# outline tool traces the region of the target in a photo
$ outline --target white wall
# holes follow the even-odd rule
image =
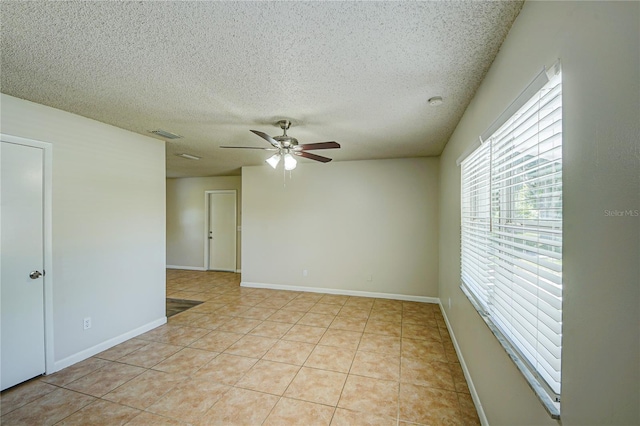
[[[53,271],[46,271],[53,274],[54,357],[57,367],[63,366],[90,355],[102,345],[134,330],[165,319],[165,151],[163,142],[55,109],[1,94],[1,131],[6,134],[53,143]],[[92,317],[92,329],[83,331],[83,317]]]
[[[241,176],[236,176],[222,177],[178,178],[167,179],[166,187],[167,207],[167,264],[173,267],[180,267],[202,269],[206,267],[204,257],[205,227],[206,220],[205,213],[205,191],[212,190],[237,190],[237,225],[241,227],[242,219],[241,188]],[[237,232],[236,270],[241,269],[241,232]]]
[[[300,161],[284,185],[282,168],[274,170],[267,166],[243,167],[243,193],[243,282],[432,297],[437,297],[438,257],[438,158],[433,158],[340,162],[323,164]],[[303,277],[303,270],[308,270],[308,275]]]
[[[490,70],[441,157],[440,296],[444,302],[451,297],[452,307],[446,311],[489,422],[494,425],[554,424],[489,330],[459,289],[460,211],[460,171],[454,162],[509,104],[543,66],[561,59],[563,71],[564,158],[564,261],[562,425],[607,424],[640,424],[639,359],[640,217],[608,217],[604,210],[640,210],[640,56],[640,2],[526,2]]]

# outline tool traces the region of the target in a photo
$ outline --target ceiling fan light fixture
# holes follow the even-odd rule
[[[285,170],[290,171],[296,168],[297,164],[296,160],[291,154],[287,153],[284,157],[284,166]]]
[[[281,157],[280,154],[275,154],[264,161],[266,161],[273,169],[277,169],[276,168],[279,163]]]

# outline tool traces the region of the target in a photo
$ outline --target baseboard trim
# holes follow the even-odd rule
[[[235,273],[236,272],[237,273],[241,273],[241,269],[236,269]]]
[[[297,286],[248,282],[243,282],[240,283],[241,287],[254,288],[262,288],[278,290],[297,291],[317,293],[323,293],[341,295],[389,299],[439,304],[439,298],[420,296],[397,294],[353,290],[312,287]]]
[[[184,266],[170,265],[166,265],[166,269],[172,269],[187,270],[202,271],[206,271],[206,268],[202,267]]]
[[[476,407],[480,421],[483,426],[488,426],[489,423],[483,408],[478,394],[468,369],[452,328],[449,321],[445,310],[441,302],[440,307],[442,313],[453,344],[467,382],[471,396]]]
[[[51,374],[91,357],[99,353],[125,341],[138,336],[159,326],[166,324],[167,320],[166,316],[165,316],[135,329],[115,337],[63,359],[59,361],[55,361],[53,371],[46,373]]]

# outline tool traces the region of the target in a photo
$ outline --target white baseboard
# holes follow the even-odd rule
[[[310,287],[260,283],[250,282],[241,282],[241,287],[254,288],[262,288],[278,290],[298,291],[307,292],[332,294],[353,296],[390,299],[408,301],[413,301],[427,303],[432,303],[439,304],[439,298],[430,297],[409,295],[363,291],[355,290]]]
[[[164,317],[156,320],[130,331],[103,342],[99,344],[84,350],[58,361],[54,361],[53,371],[47,371],[46,375],[54,373],[79,362],[89,358],[99,353],[125,341],[140,335],[166,323],[168,318]]]
[[[238,269],[234,272],[238,273],[241,273],[241,269]]]
[[[166,269],[172,269],[187,270],[202,271],[206,271],[206,268],[202,267],[184,266],[170,265],[166,265]]]
[[[480,421],[483,426],[488,426],[489,423],[483,408],[478,394],[468,369],[452,328],[449,321],[444,308],[440,302],[440,307],[448,330],[462,368],[470,391],[471,396],[475,405]]]

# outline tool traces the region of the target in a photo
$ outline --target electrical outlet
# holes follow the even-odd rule
[[[367,275],[366,280],[367,282],[371,282],[372,280],[372,275]]]
[[[90,329],[92,327],[91,318],[92,317],[86,317],[85,319],[84,317],[83,324],[84,330]]]

